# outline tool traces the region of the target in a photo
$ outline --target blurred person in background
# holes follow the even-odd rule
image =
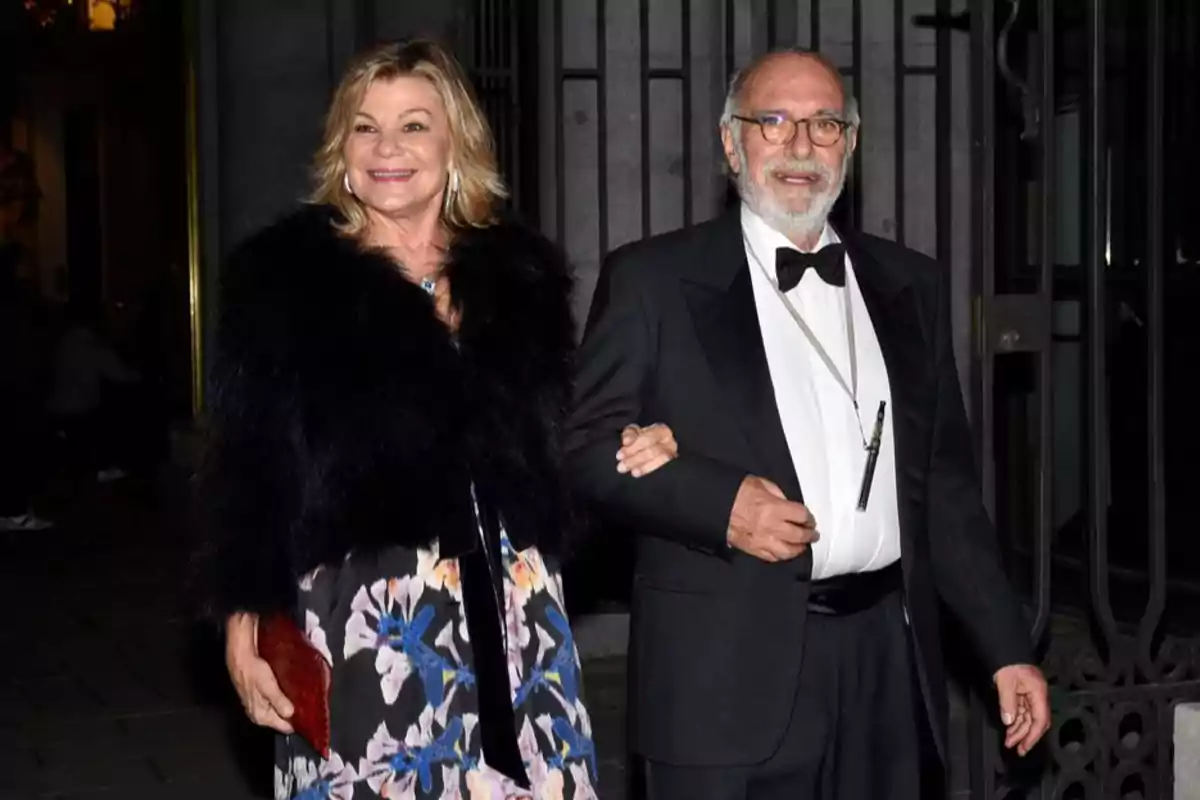
[[[128,415],[122,412],[122,405],[128,402],[131,389],[141,381],[139,373],[126,364],[107,336],[102,310],[80,304],[72,304],[68,310],[68,324],[56,345],[53,362],[53,384],[47,403],[47,409],[53,424],[68,452],[74,472],[105,483],[125,477],[126,454],[134,433]]]

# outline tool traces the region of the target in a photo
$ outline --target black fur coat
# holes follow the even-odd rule
[[[443,557],[470,553],[479,543],[471,487],[484,510],[501,516],[514,544],[558,555],[576,523],[561,467],[560,440],[569,397],[570,365],[574,344],[569,267],[560,252],[541,235],[512,222],[461,233],[452,246],[446,270],[462,323],[455,338],[436,317],[431,299],[385,256],[367,251],[333,231],[331,209],[307,206],[239,246],[223,270],[216,346],[209,373],[209,436],[198,484],[204,540],[201,563],[207,612],[218,619],[235,610],[265,612],[293,607],[297,578],[319,564],[340,561],[348,551],[365,552],[392,545],[415,547],[438,541]]]

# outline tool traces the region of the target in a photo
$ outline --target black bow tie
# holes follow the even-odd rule
[[[829,244],[817,252],[807,253],[790,248],[777,248],[776,265],[777,277],[780,290],[785,293],[799,284],[806,270],[812,267],[827,284],[834,286],[845,286],[844,244]]]

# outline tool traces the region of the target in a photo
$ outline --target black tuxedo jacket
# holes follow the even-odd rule
[[[732,504],[743,477],[754,474],[776,481],[790,499],[803,500],[779,416],[762,340],[738,215],[736,209],[713,221],[621,247],[606,258],[594,297],[576,376],[576,401],[568,436],[568,465],[574,485],[606,516],[637,531],[631,641],[631,727],[634,750],[654,760],[683,765],[729,766],[755,763],[770,757],[786,731],[802,660],[812,555],[771,565],[727,547],[726,534]],[[1027,625],[1003,571],[991,525],[985,512],[951,344],[947,273],[926,257],[886,240],[864,235],[843,235],[883,353],[890,383],[904,583],[918,670],[935,738],[944,754],[948,695],[940,640],[939,597],[961,618],[989,675],[1003,665],[1033,662]],[[623,425],[658,423],[670,424],[680,445],[679,458],[640,480],[615,472],[615,457]]]

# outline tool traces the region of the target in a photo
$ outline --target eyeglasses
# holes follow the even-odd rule
[[[817,117],[795,120],[777,114],[770,114],[757,117],[734,115],[734,119],[757,125],[765,141],[773,145],[786,145],[793,141],[801,124],[805,126],[807,135],[812,144],[822,147],[831,147],[841,140],[851,123],[834,117]]]

